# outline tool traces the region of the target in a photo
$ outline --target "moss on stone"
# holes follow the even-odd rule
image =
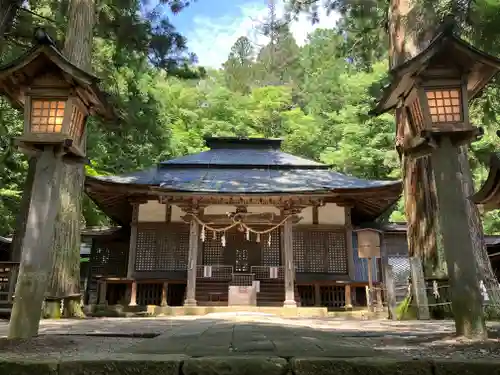
[[[434,369],[435,367],[434,375],[458,375],[456,374],[465,375],[500,375],[500,362],[497,360],[468,360],[460,361],[440,360],[438,361],[434,361]]]
[[[180,367],[184,356],[140,356],[134,355],[121,357],[114,355],[112,359],[78,360],[64,360],[60,362],[59,375],[93,375],[97,374],[102,375],[178,375],[180,372]]]
[[[402,359],[368,358],[351,358],[347,359],[333,358],[295,358],[291,360],[291,366],[292,370],[295,375],[328,375],[332,374],[339,375],[362,375],[366,374],[373,375],[432,375],[432,368],[430,363],[426,361]]]
[[[11,375],[58,375],[58,361],[37,361],[19,360],[11,359],[9,360],[0,360],[0,374]]]
[[[289,367],[287,362],[284,358],[272,357],[247,356],[243,357],[214,357],[194,358],[186,360],[182,367],[182,374],[185,375],[272,375],[286,375],[289,371]]]

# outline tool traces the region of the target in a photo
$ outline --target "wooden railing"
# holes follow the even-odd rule
[[[260,266],[251,266],[251,274],[252,272],[255,276],[256,281],[257,280],[276,279],[283,280],[284,278],[284,269],[282,266],[278,267]],[[272,274],[275,272],[271,272],[271,269],[277,269],[277,274]]]
[[[15,289],[19,267],[19,262],[0,262],[0,305],[9,305],[13,303]]]
[[[197,278],[201,278],[211,280],[231,280],[233,272],[233,266],[229,265],[209,265],[210,270],[207,269],[208,274],[205,274],[205,265],[197,265]]]

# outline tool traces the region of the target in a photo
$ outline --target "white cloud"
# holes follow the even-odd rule
[[[199,64],[206,67],[219,68],[226,59],[234,42],[241,36],[246,36],[258,45],[266,45],[267,39],[258,33],[257,28],[267,16],[267,10],[266,1],[262,1],[250,3],[240,7],[240,13],[236,16],[225,16],[214,18],[199,16],[193,20],[193,31],[185,33],[188,40],[188,48],[198,56]],[[290,26],[291,31],[299,45],[303,45],[306,41],[308,35],[317,28],[332,28],[340,17],[335,13],[327,15],[326,10],[322,10],[319,15],[320,22],[313,25],[307,14],[301,14],[298,20],[293,22]],[[284,5],[279,1],[276,8],[278,18],[284,13]]]

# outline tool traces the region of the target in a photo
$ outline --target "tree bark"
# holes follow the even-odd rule
[[[4,42],[6,35],[11,29],[19,8],[23,2],[20,0],[0,0],[0,42]],[[1,51],[1,45],[0,48]]]
[[[471,229],[471,236],[474,256],[476,261],[478,279],[482,280],[487,290],[490,305],[487,309],[487,315],[496,318],[500,317],[500,289],[498,281],[495,276],[491,264],[484,239],[484,234],[482,222],[478,207],[468,198],[474,194],[474,185],[468,155],[468,151],[466,146],[461,146],[458,155],[460,166],[462,187],[464,196],[466,203],[469,225]]]
[[[31,198],[36,167],[37,159],[35,158],[30,158],[28,168],[27,174],[24,185],[23,194],[20,205],[19,212],[16,218],[15,230],[11,247],[11,261],[20,262],[24,237],[26,229],[27,219]]]
[[[53,317],[54,312],[60,311],[61,303],[63,301],[63,317],[82,317],[80,289],[80,247],[82,219],[82,199],[84,176],[84,165],[74,165],[66,164],[64,167],[61,188],[61,204],[56,223],[53,247],[54,259],[52,272],[47,293],[50,298],[46,303],[46,317]],[[91,69],[91,58],[93,35],[93,29],[95,21],[95,0],[71,0],[69,5],[68,18],[68,25],[63,52],[64,56],[77,66],[87,71]]]
[[[37,159],[31,200],[27,217],[27,226],[30,230],[26,231],[23,241],[22,257],[15,292],[15,296],[9,326],[9,338],[20,338],[24,339],[36,336],[38,332],[41,312],[51,268],[52,258],[50,247],[53,236],[53,230],[59,204],[59,191],[60,181],[63,164],[59,149],[46,146]]]
[[[429,162],[428,158],[423,158],[419,160],[402,156],[401,161],[406,220],[407,220],[407,236],[409,255],[412,259],[410,263],[412,270],[412,289],[419,313],[419,318],[429,318],[429,310],[426,293],[424,276],[420,266],[413,270],[417,263],[429,258],[431,254],[436,254],[436,224],[435,215],[427,216],[426,211],[434,212],[432,203],[436,201],[434,192],[425,188],[423,184]],[[420,52],[416,42],[418,39],[408,26],[412,7],[411,0],[392,0],[389,9],[389,60],[390,68],[397,67]],[[401,146],[405,137],[413,135],[406,116],[404,107],[400,106],[396,111],[396,147]]]
[[[452,144],[449,138],[443,137],[440,141],[438,147],[434,149],[431,155],[435,173],[436,189],[440,206],[438,210],[442,225],[442,232],[450,282],[452,308],[457,335],[462,335],[468,338],[485,339],[487,334],[482,305],[482,299],[477,272],[475,254],[470,251],[473,244],[473,233],[470,220],[470,210],[467,203],[464,199],[463,172],[460,177],[460,169],[464,167],[460,165],[460,150]]]

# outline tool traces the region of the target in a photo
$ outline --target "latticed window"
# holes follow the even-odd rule
[[[411,115],[411,122],[414,132],[418,132],[424,128],[424,121],[423,116],[421,110],[420,102],[418,97],[416,97],[416,98],[412,103],[409,110]]]
[[[295,228],[293,234],[293,241],[294,259],[297,272],[325,273],[347,274],[347,255],[345,231],[317,230]]]
[[[436,123],[445,122],[457,122],[462,121],[462,113],[460,99],[460,88],[455,88],[453,89],[445,89],[426,91],[427,99],[432,122]]]
[[[279,266],[282,264],[281,259],[281,232],[278,230],[274,230],[269,234],[265,235],[262,241],[263,244],[262,249],[262,265],[267,266]],[[270,245],[268,242],[269,238],[266,236],[271,236]]]
[[[139,225],[138,229],[136,247],[136,258],[135,267],[136,271],[179,271],[186,270],[188,257],[189,245],[189,227],[186,225],[176,225],[172,224],[168,226],[163,224],[159,225],[149,225]]]
[[[221,233],[216,233],[215,239],[212,232],[207,232],[206,238],[203,244],[203,253],[202,264],[207,265],[211,265],[224,264],[224,248],[221,243]]]
[[[76,107],[78,106],[73,106],[72,111],[70,124],[69,133],[74,139],[79,140],[82,134],[83,130],[84,120],[84,116],[82,112]]]
[[[57,133],[61,132],[66,102],[61,100],[41,100],[33,99],[31,103],[31,131],[35,133]]]

